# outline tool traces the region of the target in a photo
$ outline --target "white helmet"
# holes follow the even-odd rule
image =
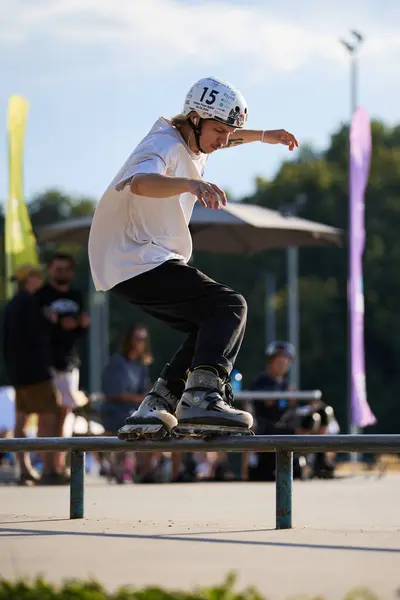
[[[243,128],[247,119],[248,113],[247,103],[241,93],[235,88],[230,83],[210,77],[197,81],[190,89],[186,97],[182,114],[186,115],[192,111],[196,111],[202,119],[214,119],[236,128]]]

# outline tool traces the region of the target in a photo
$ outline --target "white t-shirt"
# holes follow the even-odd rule
[[[197,197],[190,193],[186,193],[166,198],[154,198],[137,195],[132,193],[129,185],[120,186],[134,175],[142,173],[156,173],[164,175],[197,179],[202,179],[205,166],[208,156],[204,154],[197,155],[191,151],[177,130],[162,117],[155,122],[152,128],[129,157],[109,186],[97,205],[90,230],[88,248],[91,271],[96,291],[106,291],[119,283],[152,269],[170,259],[177,258],[188,262],[192,253],[192,240],[188,226]]]

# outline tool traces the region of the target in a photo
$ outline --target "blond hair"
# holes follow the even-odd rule
[[[188,119],[188,115],[178,114],[171,119],[171,125],[179,129],[185,125],[186,122],[187,124]]]

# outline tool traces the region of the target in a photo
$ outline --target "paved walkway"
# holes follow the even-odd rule
[[[77,521],[68,520],[69,488],[24,488],[1,486],[0,491],[0,572],[3,577],[34,576],[39,573],[56,582],[68,577],[97,578],[109,589],[125,584],[143,585],[157,584],[175,588],[183,588],[220,583],[228,571],[235,570],[238,575],[238,588],[255,584],[268,600],[282,600],[297,594],[322,595],[328,600],[343,599],[347,590],[364,585],[385,599],[395,598],[396,589],[400,587],[400,475],[390,474],[380,480],[358,477],[324,482],[294,482],[294,530],[274,531],[275,491],[273,484],[256,483],[148,485],[116,486],[88,478],[85,503],[86,519]]]

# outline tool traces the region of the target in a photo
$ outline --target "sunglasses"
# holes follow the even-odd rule
[[[133,337],[134,340],[143,341],[147,340],[148,338],[147,334],[135,334]]]

